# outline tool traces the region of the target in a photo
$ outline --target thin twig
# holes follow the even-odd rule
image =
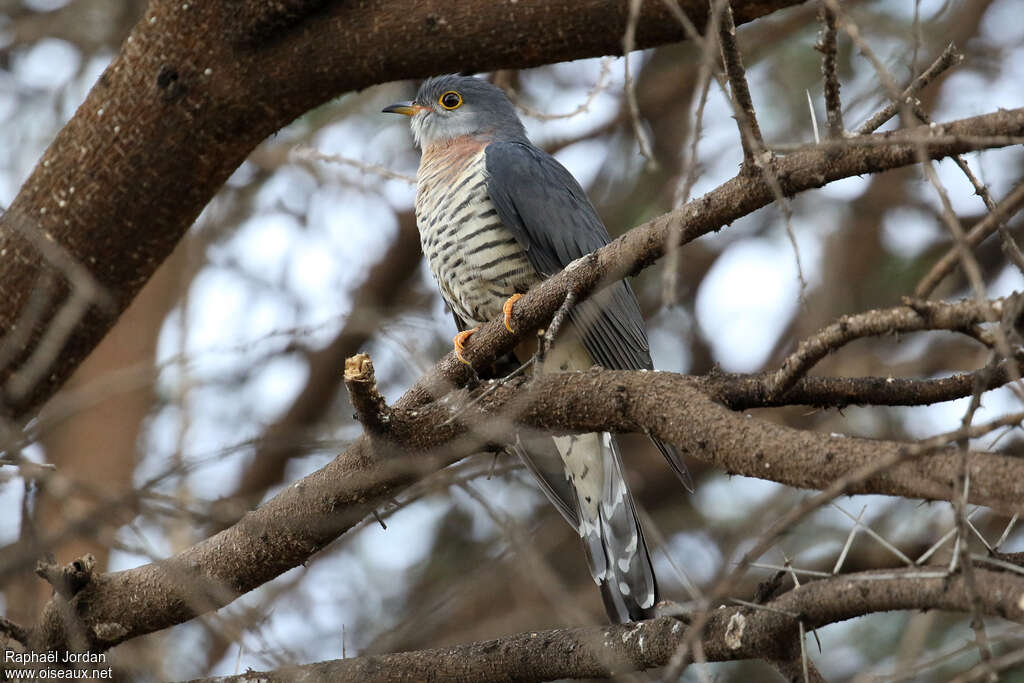
[[[923,143],[919,141],[915,150],[923,172],[938,194],[942,207],[942,217],[954,238],[962,266],[967,275],[976,301],[981,306],[986,298],[985,288],[980,267],[973,253],[967,246],[963,229],[954,211],[946,190],[940,181]],[[840,16],[843,28],[862,54],[872,63],[879,78],[887,90],[892,101],[898,106],[905,121],[909,124],[915,114],[922,119],[928,119],[913,100],[901,101],[899,92],[892,76],[871,48],[860,36],[858,27],[844,16],[836,0],[822,0]],[[1012,354],[1005,325],[994,325],[990,333],[999,352],[1005,358],[1011,358]],[[961,167],[975,184],[976,190],[980,185],[964,162]],[[1003,316],[989,312],[987,322],[998,323]]]
[[[744,164],[752,170],[764,147],[763,138],[758,124],[738,46],[736,40],[736,29],[730,2],[726,1],[721,11],[721,22],[719,28],[719,42],[726,73],[728,77],[744,154]],[[715,10],[713,0],[710,9]]]
[[[912,24],[913,48],[911,62],[911,74],[916,76],[918,72],[919,53],[923,43],[923,37],[921,28],[920,13],[920,0],[914,0],[914,8]]]
[[[388,179],[400,180],[415,186],[416,178],[410,175],[398,173],[386,167],[375,164],[371,164],[339,155],[327,154],[308,146],[300,145],[293,148],[288,155],[291,160],[326,162],[350,166],[358,169],[363,172],[373,174]]]
[[[989,209],[989,213],[965,235],[965,243],[970,248],[975,247],[1018,212],[1024,205],[1024,182],[1020,182],[1003,200]],[[955,268],[959,257],[957,248],[954,246],[947,251],[915,287],[914,296],[921,298],[927,298],[944,278]]]
[[[861,520],[867,509],[867,505],[864,505],[854,521],[855,523],[851,528],[843,547],[832,570],[833,575],[838,574],[844,563],[853,541],[860,526]]]
[[[849,490],[854,482],[864,481],[902,462],[922,457],[935,452],[962,438],[975,438],[1010,424],[1018,425],[1024,420],[1024,411],[1003,416],[986,424],[960,428],[916,443],[887,456],[866,464],[837,479],[830,485],[819,492],[807,498],[774,522],[742,557],[732,570],[718,582],[709,597],[709,604],[713,605],[731,592],[750,565],[771,548],[778,538],[814,512]],[[700,637],[711,616],[711,611],[706,609],[695,616],[681,645],[681,650]],[[920,578],[939,578],[948,576],[946,572],[919,572],[914,575]],[[873,579],[880,580],[897,574],[886,574]],[[686,663],[686,653],[680,656],[682,666]]]
[[[950,43],[943,52],[929,68],[904,89],[897,100],[889,103],[856,130],[856,135],[866,135],[872,133],[897,114],[904,104],[915,100],[917,94],[936,78],[952,66],[962,61],[964,56],[956,49],[954,44]]]
[[[823,140],[819,143],[774,143],[767,150],[778,155],[788,155],[804,152],[822,152],[833,153],[837,150],[848,150],[856,148],[891,147],[892,141],[886,141],[885,133],[880,134],[854,137],[848,137],[842,140]],[[941,123],[937,126],[931,126],[926,137],[919,138],[913,142],[926,142],[930,145],[941,143],[958,144],[970,144],[971,151],[992,147],[1007,147],[1024,143],[1024,136],[1015,135],[985,136],[973,135],[967,132],[957,136],[944,135]]]
[[[776,613],[795,619],[799,619],[799,614],[769,606],[737,598],[730,598],[730,602],[757,610],[762,610]]]
[[[860,521],[860,516],[855,517],[833,501],[831,505],[849,519],[854,522],[855,526],[859,527],[880,544],[908,566],[914,566],[913,561],[904,553],[872,528]]]
[[[989,665],[993,657],[983,619],[982,604],[970,555],[968,527],[970,523],[967,512],[970,483],[970,463],[968,438],[962,437],[957,442],[961,455],[961,467],[955,482],[956,492],[951,501],[956,515],[960,569],[964,580],[964,590],[971,609],[971,627],[974,632],[982,664]],[[969,428],[981,403],[984,382],[980,374],[973,394],[961,422],[964,431]],[[987,369],[993,369],[999,358],[993,353]],[[993,682],[998,678],[993,670],[988,678]]]
[[[767,563],[752,562],[750,566],[756,568],[767,569],[782,572],[790,572],[811,577],[820,578],[830,578],[835,575],[828,572],[778,565]]]
[[[636,31],[642,4],[642,0],[629,0],[629,12],[626,29],[622,40],[624,61],[625,92],[629,111],[640,153],[646,161],[646,171],[651,172],[657,170],[658,164],[653,154],[652,147],[647,131],[642,124],[636,95],[635,82],[631,69],[631,54],[634,50]]]
[[[1003,671],[1024,663],[1024,648],[1019,648],[988,661],[979,663],[966,672],[952,679],[949,683],[972,683],[976,681],[998,679],[998,672]]]
[[[696,28],[676,2],[664,0],[664,4],[682,26],[687,37],[699,47],[701,55],[695,88],[700,92],[690,128],[690,141],[680,174],[680,180],[673,194],[673,206],[679,206],[688,201],[697,178],[698,164],[698,148],[703,128],[703,119],[715,65],[716,46],[714,40],[706,40],[697,32]],[[669,231],[663,279],[663,301],[666,306],[679,304],[679,281],[681,254],[678,237],[680,226],[674,226]],[[719,5],[727,0],[715,0],[712,10],[709,14],[705,35],[717,35],[721,9]]]
[[[577,297],[575,290],[569,290],[566,295],[563,302],[552,318],[551,322],[539,342],[537,354],[537,375],[543,374],[544,370],[544,363],[548,352],[553,345],[569,313],[575,305]]]
[[[963,155],[952,156],[954,162],[964,174],[973,187],[976,194],[981,197],[991,215],[995,215],[995,227],[1000,236],[1002,251],[1009,261],[1016,265],[1019,271],[1024,272],[1024,255],[1010,233],[1006,223],[1006,219],[996,213],[996,205],[988,189],[975,175]],[[923,123],[931,125],[932,119],[916,104],[913,108],[913,113]]]
[[[962,435],[956,440],[961,452],[962,466],[956,481],[957,491],[952,498],[957,520],[957,550],[954,554],[954,560],[959,558],[964,581],[964,588],[972,613],[971,626],[974,631],[982,663],[990,662],[992,655],[980,609],[979,596],[969,556],[967,525],[967,499],[969,488],[969,454],[966,436]],[[956,242],[961,263],[968,275],[977,303],[983,307],[986,296],[979,265],[967,246],[963,230],[954,212],[946,190],[939,180],[932,162],[924,152],[923,148],[919,148],[918,156],[924,173],[938,194],[943,208],[942,215]],[[863,55],[871,61],[894,103],[898,104],[906,117],[912,112],[913,104],[909,99],[900,103],[900,94],[891,75],[867,44],[860,38],[857,26],[844,18],[843,27]],[[980,404],[982,384],[979,380],[962,422],[962,432],[969,430],[975,412]],[[1002,328],[997,326],[994,331],[998,347],[1004,357],[1010,357],[1011,353]],[[1002,316],[987,310],[988,322],[997,322]],[[838,12],[838,4],[833,0],[823,0]],[[989,365],[993,367],[998,360],[994,355]],[[990,679],[995,680],[994,671]]]
[[[606,57],[601,60],[599,75],[593,87],[589,90],[585,100],[570,112],[559,114],[551,114],[532,108],[525,104],[517,92],[507,84],[503,86],[510,99],[525,115],[538,120],[547,121],[568,119],[589,111],[595,99],[609,87],[611,67],[614,60],[612,57]]]
[[[994,548],[998,549],[1005,541],[1011,532],[1018,520],[1018,515],[1014,513],[1001,535],[994,545]]]
[[[523,374],[537,361],[536,355],[524,362],[507,375],[497,380],[490,380],[487,387],[482,390],[469,401],[452,411],[452,415],[440,426],[447,426],[457,420],[463,413],[479,404],[504,385],[509,383],[517,377]]]
[[[837,25],[835,13],[826,5],[822,4],[819,10],[819,19],[822,25],[819,41],[814,48],[822,53],[822,70],[824,81],[824,91],[830,136],[834,139],[840,139],[845,136],[840,95],[840,84],[837,72]]]
[[[982,543],[988,551],[993,552],[995,551],[994,547],[988,542],[984,535],[970,520],[970,515],[967,515],[966,522],[967,526]]]
[[[950,530],[945,533],[942,537],[917,558],[914,562],[915,566],[921,566],[944,545],[952,538],[956,535],[957,531],[955,524]],[[980,508],[976,508],[968,516],[968,518],[972,517],[977,513]]]
[[[17,642],[23,645],[28,645],[29,633],[27,629],[4,617],[0,616],[0,633]]]

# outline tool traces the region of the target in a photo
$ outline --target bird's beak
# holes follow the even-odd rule
[[[400,102],[389,105],[382,110],[383,113],[395,113],[408,116],[412,116],[420,111],[424,111],[430,108],[411,102]]]

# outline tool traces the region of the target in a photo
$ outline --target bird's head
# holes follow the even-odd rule
[[[466,136],[480,137],[489,140],[526,140],[525,131],[510,100],[501,89],[481,79],[457,75],[442,75],[424,81],[413,101],[393,104],[382,110],[387,113],[396,113],[410,116],[411,129],[417,146],[425,148]]]

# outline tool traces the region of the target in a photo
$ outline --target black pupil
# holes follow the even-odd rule
[[[447,107],[451,108],[456,106],[459,101],[459,97],[454,93],[446,93],[443,98],[443,104]]]

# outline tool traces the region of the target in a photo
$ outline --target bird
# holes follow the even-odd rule
[[[408,116],[415,145],[422,151],[417,173],[415,212],[422,249],[445,303],[452,312],[458,332],[452,343],[460,361],[473,332],[482,324],[501,315],[509,331],[514,304],[529,288],[611,241],[607,229],[579,183],[553,156],[531,143],[510,99],[502,89],[476,76],[449,74],[425,79],[413,100],[389,105],[382,112]],[[617,438],[608,432],[560,436],[518,436],[512,448],[536,478],[543,492],[581,537],[593,580],[598,584],[609,619],[621,623],[650,618],[659,599],[657,581],[632,494],[623,473],[623,463]],[[567,322],[546,355],[545,368],[578,372],[596,365],[610,369],[653,370],[644,324],[636,296],[627,282],[620,281],[570,308]],[[651,437],[683,484],[692,491],[690,475],[674,447]],[[515,352],[517,362],[526,363],[533,350],[520,345]]]

